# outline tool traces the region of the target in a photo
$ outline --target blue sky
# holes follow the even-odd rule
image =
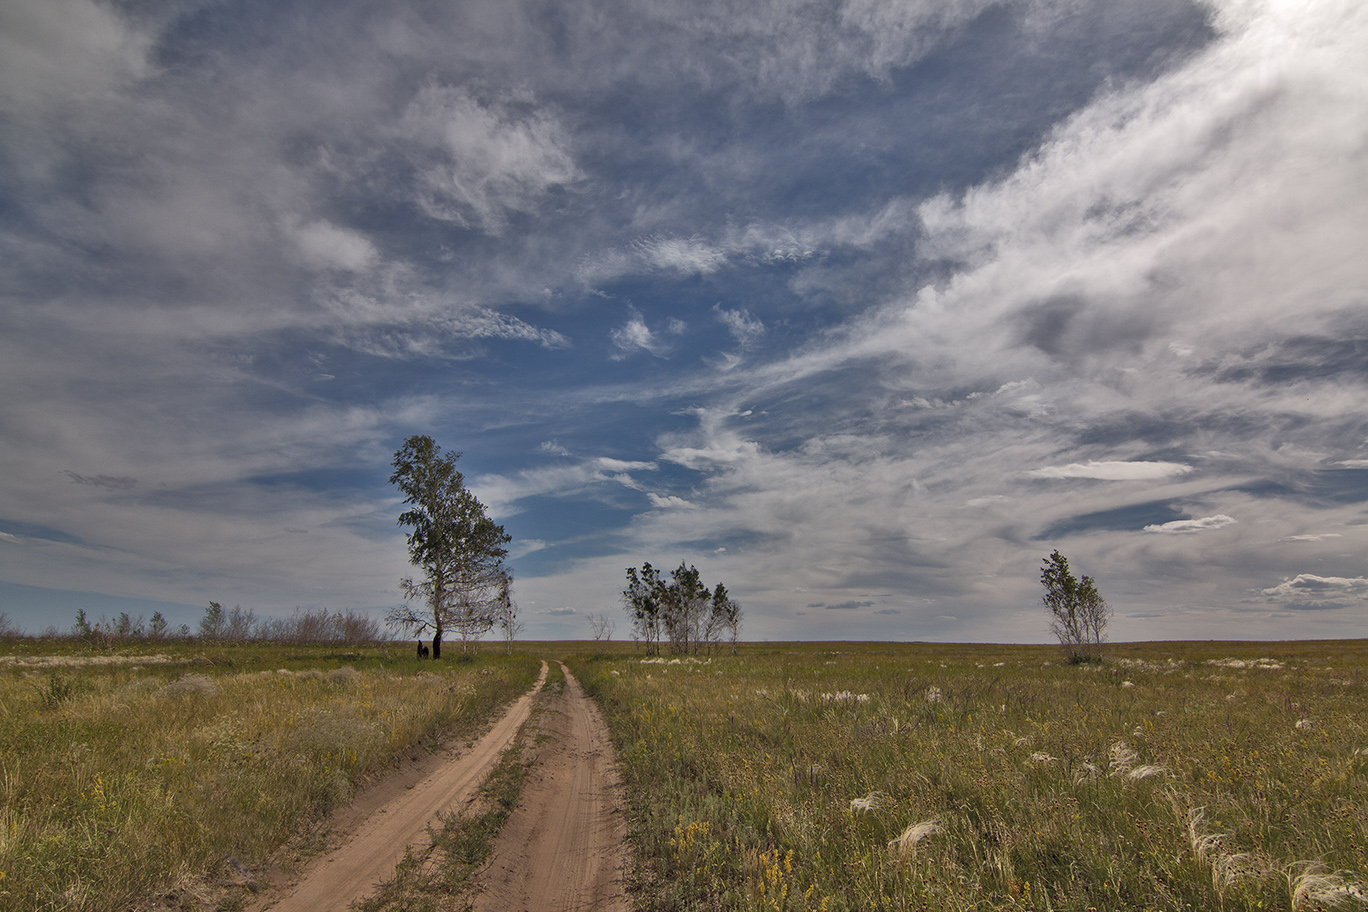
[[[16,0],[0,11],[0,609],[27,629],[69,628],[75,612],[163,614],[193,624],[210,599],[272,616],[315,606],[385,611],[409,570],[388,463],[405,437],[424,432],[458,453],[469,484],[511,534],[517,600],[532,638],[588,636],[588,613],[616,613],[626,566],[694,564],[742,602],[745,638],[1045,641],[1038,568],[1059,547],[1114,606],[1113,639],[1368,637],[1368,56],[1368,10],[1353,0],[739,1],[284,2]]]

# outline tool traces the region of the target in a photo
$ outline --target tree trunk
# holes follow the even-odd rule
[[[432,643],[431,656],[433,660],[440,659],[441,637],[441,632],[439,631],[434,634]]]

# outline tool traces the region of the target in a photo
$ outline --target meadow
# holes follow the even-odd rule
[[[622,646],[573,660],[571,669],[606,710],[630,792],[638,903],[647,910],[1285,910],[1368,907],[1368,644],[1359,642],[1151,644],[1109,646],[1105,663],[1070,666],[1048,647],[887,644],[805,644],[743,647],[739,655],[645,657]]]
[[[417,662],[406,644],[356,646],[216,645],[184,640],[96,649],[72,640],[17,640],[0,643],[0,910],[242,908],[268,864],[296,864],[321,846],[319,821],[407,751],[477,728],[535,680],[540,658],[562,657],[603,708],[618,747],[629,797],[635,903],[640,910],[1292,910],[1368,907],[1368,643],[1117,643],[1102,664],[1068,665],[1049,647],[905,644],[751,644],[737,654],[646,656],[629,643],[524,643],[511,658],[487,650],[475,661]],[[516,800],[522,762],[514,750],[490,783],[488,812],[467,821],[443,819],[437,851],[370,903],[375,908],[424,908],[437,895],[467,890],[488,842]]]
[[[241,907],[270,858],[304,857],[317,848],[320,821],[402,754],[479,727],[505,703],[528,690],[540,664],[531,657],[482,656],[476,661],[417,662],[406,643],[359,646],[210,645],[189,640],[93,650],[75,640],[18,640],[0,645],[0,910],[114,910],[160,904],[163,908]]]

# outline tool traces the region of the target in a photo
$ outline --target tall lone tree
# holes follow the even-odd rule
[[[411,561],[424,574],[419,582],[407,577],[401,583],[407,605],[393,609],[386,618],[389,625],[407,629],[419,636],[432,630],[432,659],[440,658],[441,639],[446,631],[455,628],[462,637],[463,650],[493,626],[508,578],[502,563],[510,537],[487,516],[483,504],[465,488],[462,474],[455,468],[459,453],[443,453],[429,436],[415,434],[395,454],[390,482],[399,488],[409,509],[399,516],[398,523],[411,529],[407,537]]]
[[[1046,591],[1043,600],[1045,606],[1052,614],[1051,631],[1057,637],[1071,664],[1101,660],[1101,646],[1105,636],[1105,628],[1111,616],[1111,610],[1096,588],[1095,581],[1086,575],[1077,580],[1070,571],[1068,560],[1056,549],[1044,562],[1041,574],[1041,582]]]

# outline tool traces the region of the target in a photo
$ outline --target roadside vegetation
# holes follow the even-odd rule
[[[158,899],[169,908],[223,880],[236,880],[242,887],[228,909],[244,903],[268,859],[288,842],[300,858],[317,848],[320,821],[365,781],[417,746],[475,730],[534,682],[541,663],[527,656],[447,663],[419,662],[406,642],[364,646],[311,646],[263,643],[169,642],[95,649],[82,639],[16,639],[0,644],[0,910],[118,910]]]
[[[618,746],[631,798],[632,836],[639,860],[635,897],[646,910],[1243,910],[1368,909],[1368,650],[1362,642],[1113,645],[1104,663],[1069,664],[1053,647],[816,644],[742,647],[740,655],[658,657],[620,651],[574,661],[572,671],[601,702]]]

